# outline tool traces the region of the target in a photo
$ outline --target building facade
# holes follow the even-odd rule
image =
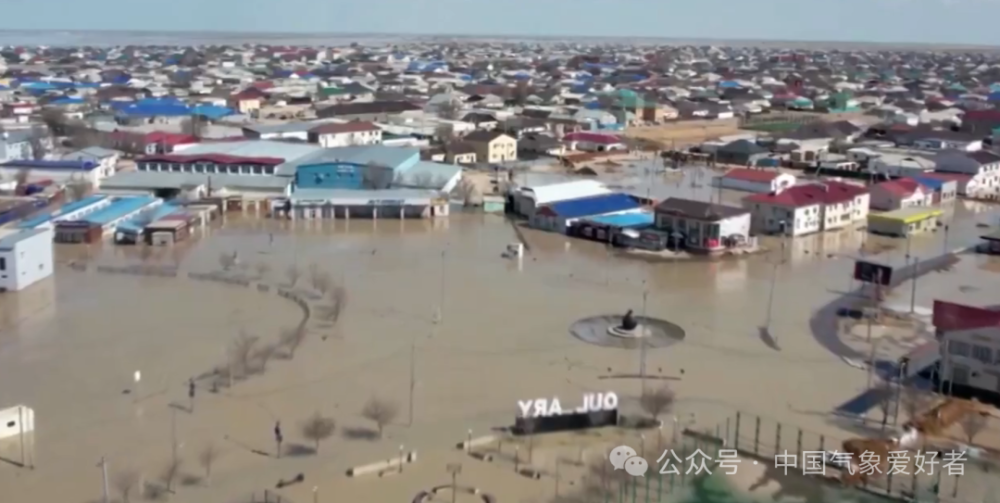
[[[52,275],[53,271],[53,232],[51,228],[38,228],[36,229],[17,231],[0,238],[0,291],[12,292],[21,290]]]
[[[786,235],[801,235],[814,232],[861,227],[865,224],[869,210],[870,195],[865,187],[836,181],[799,185],[772,193],[751,195],[744,199],[744,207],[754,214],[754,231],[766,233],[782,233]]]
[[[885,211],[892,211],[906,208],[930,206],[934,204],[933,191],[920,184],[916,180],[904,178],[875,184],[870,187],[870,209]]]
[[[728,206],[678,198],[668,198],[655,207],[655,227],[673,236],[675,244],[682,244],[685,249],[710,253],[715,253],[746,246],[754,241],[751,237],[751,217],[750,212],[742,208]]]
[[[942,389],[951,390],[958,388],[962,391],[975,395],[983,395],[993,399],[1000,398],[1000,311],[936,300],[933,309],[933,321],[940,348],[940,361],[939,376],[942,382]]]
[[[321,125],[311,129],[308,135],[309,142],[318,144],[324,148],[329,148],[353,146],[376,145],[382,143],[382,129],[370,122],[350,122],[348,123],[330,123]]]
[[[493,131],[477,130],[467,135],[463,138],[463,142],[473,147],[476,153],[476,157],[479,162],[498,163],[513,161],[517,161],[517,139],[498,131]]]

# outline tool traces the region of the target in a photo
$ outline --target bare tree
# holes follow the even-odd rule
[[[531,420],[525,420],[521,425],[521,433],[528,438],[528,461],[529,465],[532,461],[533,453],[534,438],[535,428],[535,422]]]
[[[233,268],[236,264],[237,257],[235,252],[231,253],[223,252],[219,254],[218,260],[221,267],[223,271],[228,271]]]
[[[332,277],[324,271],[317,270],[311,271],[311,275],[310,279],[313,287],[319,294],[325,297],[331,290],[334,286]]]
[[[332,436],[336,428],[336,421],[332,418],[326,417],[317,411],[302,425],[302,433],[305,438],[313,442],[315,450],[319,451],[320,442],[327,439]]]
[[[113,484],[118,493],[121,497],[123,503],[129,503],[131,494],[138,484],[140,479],[138,472],[131,470],[126,470],[115,475],[113,479]]]
[[[388,401],[375,397],[371,397],[362,410],[362,416],[367,419],[375,423],[378,431],[379,439],[383,436],[384,427],[391,422],[397,417],[399,410],[398,406],[393,402]]]
[[[173,493],[173,485],[180,473],[182,465],[182,460],[179,458],[175,458],[168,462],[163,469],[160,476],[160,480],[163,484],[165,490],[169,493]]]
[[[439,103],[436,107],[437,112],[440,117],[450,120],[455,120],[459,119],[459,115],[462,110],[461,102],[460,104],[457,99],[452,98]]]
[[[675,399],[675,392],[665,385],[657,388],[645,391],[640,399],[640,406],[655,420],[659,420],[659,416],[668,411],[671,407]]]
[[[193,116],[183,120],[181,124],[181,133],[193,136],[197,138],[202,138],[205,132],[206,126],[207,126],[204,120],[199,116]]]
[[[31,173],[30,169],[25,168],[17,171],[14,178],[19,188],[27,184],[30,178]]]
[[[421,188],[436,189],[441,187],[435,187],[434,184],[435,180],[432,174],[428,173],[419,173],[409,178],[409,182],[408,185]]]
[[[57,108],[45,108],[41,114],[42,121],[53,135],[62,135],[66,134],[66,127],[69,121],[63,111]]]
[[[883,430],[886,428],[891,411],[894,403],[893,396],[893,388],[887,383],[881,382],[874,388],[874,395],[877,401],[877,405],[882,415],[882,422],[881,426]]]
[[[35,160],[41,160],[45,158],[49,150],[42,138],[38,136],[34,136],[28,141],[31,147],[32,153],[32,158]]]
[[[933,401],[932,396],[927,392],[912,385],[905,385],[901,391],[900,401],[907,415],[908,421],[915,421],[925,410],[929,408]]]
[[[455,129],[453,125],[449,123],[440,123],[435,129],[434,135],[445,147],[446,152],[448,147],[455,139]]]
[[[287,267],[285,271],[286,278],[287,278],[290,286],[295,287],[302,274],[301,268],[297,264],[292,264]]]
[[[271,269],[270,265],[264,262],[260,262],[255,265],[255,269],[257,273],[259,278],[264,278],[269,273]]]
[[[257,366],[258,371],[262,373],[266,372],[268,362],[278,353],[278,346],[273,344],[267,344],[257,348],[252,357],[257,361],[258,367]]]
[[[389,188],[395,175],[394,170],[389,167],[383,166],[373,162],[369,162],[363,169],[361,182],[362,188],[370,190],[383,190]]]
[[[81,149],[101,145],[101,134],[98,132],[81,125],[79,126],[67,127],[67,133],[69,133],[71,143],[73,147]]]
[[[975,439],[985,428],[989,417],[978,411],[970,411],[958,422],[969,444],[973,444]]]
[[[86,181],[74,176],[69,179],[65,185],[66,196],[71,201],[75,201],[85,198],[93,189],[93,185]]]
[[[206,483],[211,486],[211,472],[214,463],[221,454],[214,444],[210,442],[204,446],[199,455],[199,461],[205,472]]]
[[[337,323],[343,312],[346,308],[348,301],[348,293],[345,287],[338,284],[332,286],[328,295],[331,302],[330,308],[325,318],[332,323]]]
[[[242,374],[246,376],[251,367],[253,353],[258,339],[256,336],[250,335],[242,329],[234,342],[234,357],[240,368]]]
[[[280,339],[282,346],[284,346],[288,352],[289,358],[294,358],[295,353],[304,341],[308,332],[304,326],[300,326],[292,329],[285,329],[281,332]]]

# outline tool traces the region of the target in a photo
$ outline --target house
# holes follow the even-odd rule
[[[43,227],[34,229],[15,231],[0,237],[0,292],[12,292],[21,290],[53,274],[53,231],[51,227]]]
[[[935,159],[937,172],[946,173],[953,173],[969,175],[976,177],[980,186],[981,197],[985,195],[997,194],[1000,190],[1000,154],[989,151],[978,151],[974,152],[946,152],[938,155]]]
[[[471,112],[464,115],[460,121],[474,124],[477,129],[492,130],[498,126],[499,122],[494,115],[488,113],[478,112]]]
[[[104,178],[112,176],[117,170],[117,164],[121,156],[121,152],[100,147],[89,147],[63,155],[62,161],[79,161],[88,162],[96,164],[101,172],[99,177]]]
[[[571,150],[585,151],[590,152],[599,152],[619,150],[625,150],[627,147],[623,140],[617,135],[588,132],[575,132],[564,135],[563,140]]]
[[[919,128],[901,135],[897,139],[898,143],[920,149],[937,150],[957,150],[967,152],[979,151],[983,148],[982,138],[966,132],[953,131],[949,129],[933,129]]]
[[[499,163],[517,160],[517,147],[518,141],[514,138],[501,132],[493,131],[478,130],[463,136],[463,142],[470,144],[475,148],[477,161],[483,163]]]
[[[889,177],[897,177],[920,176],[935,171],[936,166],[936,162],[932,159],[923,155],[907,153],[898,154],[896,153],[879,153],[878,155],[870,159],[868,165],[868,170],[872,173],[878,175],[883,175]]]
[[[89,185],[94,188],[98,188],[105,177],[105,172],[98,163],[87,161],[40,160],[21,160],[0,163],[0,176],[8,179],[13,178],[20,172],[27,172],[27,183],[42,180],[50,180],[57,184],[63,184],[73,181],[78,181]]]
[[[961,131],[984,137],[1000,126],[1000,110],[994,109],[986,110],[970,110],[964,113],[961,118]]]
[[[751,166],[755,165],[758,160],[766,158],[770,155],[770,151],[749,140],[741,139],[726,144],[718,148],[715,153],[715,159],[717,163]]]
[[[444,147],[444,157],[441,161],[452,164],[475,164],[477,161],[477,149],[475,145],[465,142],[454,142]]]
[[[917,234],[934,231],[939,226],[939,218],[943,212],[938,209],[922,207],[910,207],[882,213],[873,213],[868,215],[868,232],[881,235],[896,237],[907,237]]]
[[[13,131],[3,131],[0,135],[0,163],[4,162],[20,160],[28,160],[33,158],[33,148],[31,144],[34,134],[31,130],[15,130]]]
[[[933,307],[932,321],[940,349],[940,359],[939,376],[942,388],[963,395],[979,396],[994,402],[1000,399],[1000,311],[992,309],[936,300]]]
[[[338,104],[318,109],[316,113],[318,118],[335,118],[350,121],[356,120],[360,121],[385,122],[391,117],[397,116],[409,112],[414,112],[422,110],[420,106],[404,101],[374,101],[370,102],[357,102]]]
[[[953,173],[932,172],[922,174],[917,178],[923,180],[931,180],[946,183],[950,182],[955,184],[957,194],[971,198],[984,198],[988,196],[992,193],[987,187],[984,175],[972,175]]]
[[[227,102],[230,107],[242,114],[250,114],[259,111],[266,99],[266,95],[260,90],[254,87],[251,87],[245,90],[228,97]]]
[[[957,182],[953,180],[945,180],[935,179],[924,176],[918,176],[909,178],[920,184],[932,193],[932,204],[939,205],[946,205],[954,202],[957,196],[958,191],[957,186]]]
[[[743,205],[753,214],[754,232],[773,233],[795,236],[824,231],[862,226],[866,220],[869,210],[869,193],[865,187],[836,181],[826,181],[819,183],[813,183],[795,186],[772,193],[751,195],[743,199]]]
[[[562,233],[566,233],[569,226],[577,220],[602,216],[642,212],[643,208],[636,200],[627,194],[617,193],[561,201],[538,207],[529,219],[529,224],[535,228]]]
[[[313,127],[308,132],[308,142],[317,144],[325,148],[352,146],[375,145],[382,143],[382,129],[372,123],[356,121],[345,123],[328,123]]]
[[[892,211],[906,208],[930,206],[934,204],[933,190],[929,189],[914,179],[903,178],[897,180],[887,181],[875,184],[870,187],[870,209],[885,211]]]
[[[518,148],[520,152],[557,156],[563,156],[566,152],[566,148],[564,144],[552,136],[538,133],[526,133],[518,140]]]
[[[727,189],[758,193],[769,193],[793,186],[797,183],[795,176],[775,170],[740,168],[733,168],[723,175],[713,179],[713,186]]]
[[[655,227],[670,234],[674,242],[689,250],[710,253],[716,253],[743,246],[753,242],[750,236],[751,224],[751,215],[746,209],[680,198],[668,198],[660,203],[654,208],[655,220]]]
[[[553,184],[529,186],[520,187],[510,196],[511,210],[516,214],[530,218],[540,207],[554,204],[558,202],[579,199],[608,195],[613,193],[606,185],[598,181],[585,179]]]

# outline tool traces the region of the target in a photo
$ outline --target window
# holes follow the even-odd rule
[[[985,364],[991,364],[993,360],[993,353],[991,348],[984,346],[974,344],[972,347],[972,353],[971,351],[972,358]]]
[[[6,269],[6,258],[4,257],[0,257],[0,271],[5,271]]]
[[[968,343],[960,341],[950,341],[948,344],[948,352],[953,355],[962,356],[969,356],[971,351]]]

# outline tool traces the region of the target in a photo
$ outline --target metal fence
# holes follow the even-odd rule
[[[752,115],[741,118],[740,123],[740,128],[768,132],[781,132],[795,130],[803,125],[815,123],[821,120],[819,116],[812,114],[795,114],[774,113],[762,115]]]

